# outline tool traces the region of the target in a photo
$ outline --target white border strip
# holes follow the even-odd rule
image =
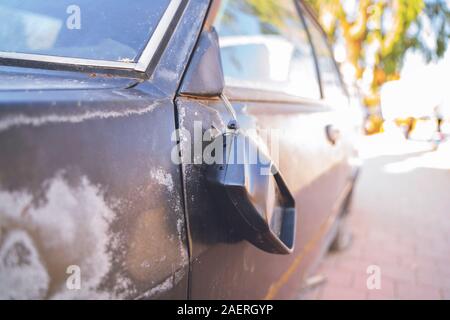
[[[166,10],[158,24],[154,32],[141,55],[134,69],[137,71],[145,72],[151,61],[158,47],[161,42],[163,37],[166,33],[175,15],[183,0],[172,0]]]
[[[171,0],[168,6],[140,57],[137,62],[128,62],[88,59],[35,54],[10,52],[0,51],[0,58],[12,59],[36,62],[41,62],[55,64],[96,67],[113,69],[128,70],[133,70],[141,72],[145,72],[153,57],[160,43],[183,0]]]
[[[91,66],[108,68],[127,69],[134,69],[136,63],[130,62],[109,61],[105,60],[95,60],[79,58],[64,57],[47,55],[31,54],[26,53],[4,52],[0,51],[0,58],[2,58],[40,62],[58,64],[86,66]]]

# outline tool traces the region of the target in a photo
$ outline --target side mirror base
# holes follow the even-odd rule
[[[185,75],[179,92],[182,95],[206,97],[220,96],[224,89],[224,77],[221,60],[218,36],[214,28],[210,28],[212,29],[203,31]]]

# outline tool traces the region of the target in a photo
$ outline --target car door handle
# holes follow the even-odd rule
[[[328,141],[333,145],[335,145],[338,141],[340,138],[341,134],[340,130],[333,125],[331,124],[330,124],[325,127],[326,136]]]
[[[253,140],[238,132],[227,133],[219,141],[226,159],[221,163],[209,166],[207,173],[207,179],[216,198],[218,205],[236,230],[248,241],[266,252],[281,254],[289,254],[293,252],[295,242],[296,222],[296,212],[295,201],[278,169],[267,154],[259,151],[259,147]],[[249,161],[251,149],[257,152],[256,162]],[[243,159],[248,159],[241,162],[232,155],[240,154]]]
[[[214,142],[219,146],[219,162],[209,166],[207,172],[207,178],[222,212],[228,219],[233,228],[239,232],[242,238],[247,240],[257,247],[266,252],[280,254],[291,254],[294,250],[296,227],[296,212],[295,201],[291,193],[274,162],[261,148],[254,140],[242,133],[237,122],[237,117],[233,106],[223,93],[220,97],[233,120],[228,123],[228,130],[216,138]]]

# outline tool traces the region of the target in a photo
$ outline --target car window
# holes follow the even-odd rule
[[[306,32],[293,0],[224,0],[221,5],[215,23],[215,27],[219,35],[222,60],[226,84],[234,86],[280,91],[303,97],[320,99],[320,91],[312,49]]]
[[[116,61],[135,61],[142,52],[159,21],[169,4],[171,0],[131,0],[125,1],[93,0],[1,0],[0,5],[0,51],[33,54]]]
[[[312,42],[314,47],[319,67],[324,98],[328,99],[341,98],[344,93],[343,87],[339,75],[338,70],[334,61],[332,53],[326,41],[324,34],[318,28],[308,15],[304,15],[306,24],[310,33]]]

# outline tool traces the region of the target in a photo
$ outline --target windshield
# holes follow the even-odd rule
[[[100,0],[0,0],[0,51],[33,54],[47,55],[76,58],[130,62],[135,62],[140,56],[163,14],[169,5],[170,0],[132,0],[122,1]]]

